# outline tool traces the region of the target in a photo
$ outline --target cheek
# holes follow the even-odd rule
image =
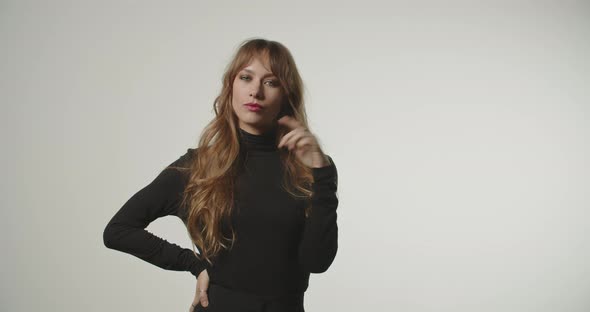
[[[232,103],[240,102],[240,88],[239,83],[235,82],[234,82],[231,93],[232,97]]]
[[[280,102],[282,99],[282,94],[281,90],[273,89],[269,89],[267,92],[267,96],[271,98],[273,102]]]
[[[232,97],[234,97],[238,94],[236,94],[239,87],[237,83],[236,82],[235,80],[232,86]]]

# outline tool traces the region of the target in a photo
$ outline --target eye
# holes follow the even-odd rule
[[[275,80],[268,80],[270,81],[266,81],[270,83],[270,86],[275,87],[277,87],[279,84],[279,82]]]
[[[268,80],[264,82],[267,83],[268,83],[269,86],[274,87],[278,87],[279,83],[277,80]],[[246,81],[252,80],[251,79],[251,77],[247,75],[241,75],[240,74],[239,79]]]

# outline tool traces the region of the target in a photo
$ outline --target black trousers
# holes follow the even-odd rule
[[[227,288],[217,284],[210,283],[207,291],[209,304],[206,308],[199,304],[194,309],[195,312],[204,312],[208,311],[213,312],[305,312],[304,307],[304,294],[288,295],[279,297],[261,296],[246,293]]]

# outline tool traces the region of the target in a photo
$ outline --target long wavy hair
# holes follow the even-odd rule
[[[192,241],[200,250],[200,256],[193,250],[199,259],[204,259],[213,266],[212,259],[224,249],[230,249],[236,239],[236,234],[229,221],[234,205],[234,194],[236,177],[243,163],[242,151],[240,147],[238,119],[232,107],[232,93],[234,80],[239,71],[249,64],[256,57],[266,57],[269,61],[271,71],[279,80],[283,93],[283,100],[279,117],[289,115],[308,128],[303,96],[303,83],[290,51],[281,43],[260,38],[253,38],[242,42],[227,67],[223,76],[221,93],[215,98],[213,105],[215,116],[203,130],[197,148],[193,150],[192,161],[183,168],[176,168],[188,171],[188,181],[183,193],[181,206],[185,213],[188,233]],[[293,197],[306,200],[304,207],[304,216],[308,218],[311,207],[309,199],[312,193],[313,176],[310,169],[298,160],[294,153],[286,149],[279,149],[280,157],[283,168],[282,187]],[[276,145],[289,130],[282,126],[277,126]],[[229,229],[232,234],[228,237],[223,229]]]

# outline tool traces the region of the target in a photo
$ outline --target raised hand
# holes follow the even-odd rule
[[[330,164],[328,159],[322,151],[316,138],[311,132],[298,121],[292,117],[287,115],[278,120],[279,125],[283,125],[292,131],[284,135],[281,139],[278,146],[279,148],[286,147],[291,151],[294,151],[299,160],[304,164],[309,167],[317,168],[326,166]]]

